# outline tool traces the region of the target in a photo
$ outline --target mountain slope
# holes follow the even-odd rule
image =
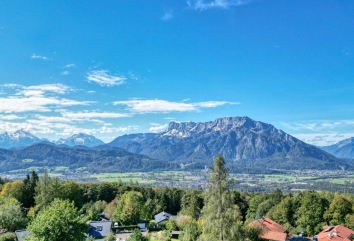
[[[72,135],[71,137],[64,139],[62,139],[62,138],[55,142],[55,144],[59,145],[63,145],[72,146],[81,145],[85,146],[90,147],[101,145],[105,144],[104,143],[103,141],[91,135],[80,133],[78,134]]]
[[[339,158],[343,158],[354,159],[354,137],[348,139],[346,139],[339,142],[333,145],[320,147],[323,150]]]
[[[112,147],[99,148],[63,147],[47,144],[36,144],[19,150],[12,150],[0,149],[0,171],[6,171],[23,169],[35,166],[38,167],[45,167],[66,166],[73,170],[77,168],[85,167],[92,172],[119,172],[140,171],[165,170],[178,169],[180,165],[153,159],[142,155],[131,153],[120,148]]]
[[[16,148],[28,146],[41,142],[47,142],[47,140],[38,138],[30,133],[23,130],[19,130],[11,134],[7,132],[0,134],[0,148]]]
[[[268,124],[253,120],[247,117],[228,117],[218,119],[214,121],[199,123],[189,122],[183,123],[171,122],[167,130],[157,134],[139,134],[125,135],[117,138],[108,145],[124,148],[129,151],[149,156],[153,158],[170,161],[211,163],[214,157],[219,153],[226,159],[228,163],[245,167],[255,167],[285,169],[333,169],[348,168],[348,165],[343,161],[311,145],[305,143]]]

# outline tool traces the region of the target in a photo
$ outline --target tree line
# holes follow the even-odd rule
[[[233,181],[229,176],[229,171],[225,165],[225,161],[221,156],[217,156],[210,171],[210,179],[205,191],[197,190],[185,190],[173,187],[158,188],[144,187],[132,182],[125,184],[121,182],[103,183],[79,183],[72,181],[61,182],[58,177],[50,177],[46,170],[40,177],[34,170],[22,181],[11,181],[4,179],[0,179],[0,226],[8,233],[0,235],[0,241],[11,235],[15,230],[27,228],[32,236],[30,240],[76,240],[81,241],[89,238],[82,234],[88,229],[87,220],[97,220],[102,211],[114,222],[118,222],[120,226],[136,225],[140,219],[152,220],[155,214],[164,211],[174,215],[179,214],[176,221],[170,220],[164,224],[165,231],[159,240],[171,240],[170,231],[179,229],[181,234],[179,239],[184,241],[195,240],[258,240],[261,231],[247,224],[257,219],[266,216],[286,227],[289,232],[293,233],[304,232],[308,235],[313,235],[321,231],[323,226],[340,224],[354,230],[354,194],[310,191],[304,191],[297,193],[283,193],[278,189],[271,193],[252,193],[242,192],[232,189]],[[138,232],[131,237],[141,237],[135,240],[144,239]],[[50,225],[55,225],[55,233]]]

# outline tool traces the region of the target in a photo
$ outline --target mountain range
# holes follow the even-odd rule
[[[47,139],[41,139],[30,133],[23,130],[19,130],[13,133],[9,133],[7,132],[0,134],[0,148],[6,148],[4,149],[15,148],[23,148],[34,144],[41,143],[45,143],[49,144],[52,143],[58,145],[74,146],[79,145],[90,147],[96,146],[104,144],[104,142],[91,135],[85,134],[83,133],[75,134],[70,137],[64,139],[62,138],[56,141],[50,141]]]
[[[320,147],[323,150],[339,158],[354,159],[354,137],[351,138],[347,139],[346,139],[339,142],[333,145]]]
[[[133,134],[121,136],[112,141],[109,145],[119,147],[134,153],[142,154],[156,159],[172,161],[178,161],[184,163],[193,163],[197,162],[210,163],[217,154],[221,154],[229,164],[249,168],[257,167],[279,169],[340,169],[349,167],[347,163],[320,149],[314,146],[307,144],[269,124],[253,120],[247,117],[227,117],[208,122],[185,122],[183,123],[171,122],[167,130],[161,133]]]
[[[332,170],[353,169],[353,165],[347,160],[341,159],[334,156],[347,158],[354,152],[349,150],[353,143],[353,139],[323,149],[307,144],[269,124],[253,120],[248,117],[226,117],[207,122],[170,122],[167,130],[159,133],[148,133],[132,134],[120,136],[111,142],[106,144],[93,136],[82,134],[78,134],[71,137],[53,142],[39,138],[27,132],[20,130],[12,134],[4,133],[0,135],[0,148],[8,148],[0,150],[0,170],[9,170],[24,169],[34,166],[64,166],[74,169],[84,167],[94,172],[113,171],[142,171],[167,169],[194,168],[202,168],[206,165],[210,165],[217,154],[221,154],[231,168],[242,169],[273,169],[284,169],[291,170],[314,169]],[[347,147],[340,152],[335,150]]]
[[[54,142],[55,144],[60,145],[75,146],[80,145],[90,147],[98,146],[99,145],[103,145],[104,143],[103,141],[91,135],[81,133],[73,135],[71,137],[64,139],[62,138],[57,141]]]

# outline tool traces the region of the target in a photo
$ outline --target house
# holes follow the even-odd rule
[[[156,225],[160,225],[159,224],[164,222],[165,221],[169,220],[172,216],[172,215],[163,211],[164,212],[161,212],[155,215],[154,217]]]
[[[287,235],[286,228],[282,226],[274,221],[266,217],[263,217],[250,223],[251,226],[259,227],[262,229],[262,233],[260,236],[262,239],[276,241],[283,241],[287,240]]]
[[[139,227],[141,231],[146,231],[147,229],[147,227],[149,223],[149,221],[147,220],[141,219],[143,220],[139,220],[138,224],[137,224]]]
[[[15,233],[16,236],[18,241],[22,241],[27,237],[29,237],[29,232],[26,230],[16,230]]]
[[[104,238],[107,236],[108,236],[111,231],[111,229],[112,221],[92,221],[94,222],[89,222],[90,228],[87,234],[99,240]]]
[[[316,235],[313,239],[315,241],[329,241],[327,240],[334,241],[352,241],[354,238],[354,231],[350,229],[340,225],[336,225],[338,226],[325,226],[323,231]]]

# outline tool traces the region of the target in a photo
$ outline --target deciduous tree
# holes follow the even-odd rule
[[[337,194],[333,199],[330,205],[328,210],[325,212],[324,217],[331,225],[337,225],[339,224],[344,225],[345,223],[345,218],[348,214],[352,214],[353,213],[352,206],[353,205],[348,199],[341,195]]]
[[[15,199],[8,199],[4,204],[0,205],[0,225],[2,228],[12,232],[18,229],[23,229],[26,225],[26,220],[22,212],[20,203]]]
[[[88,225],[80,218],[76,207],[75,207],[73,202],[66,200],[55,199],[51,204],[43,209],[36,217],[28,227],[28,229],[32,237],[28,240],[35,241],[74,241],[82,241],[86,240],[85,232],[89,229]]]
[[[142,200],[143,200],[141,193],[133,191],[130,191],[123,194],[120,199],[117,207],[114,213],[113,214],[113,220],[125,225],[137,224],[140,218],[142,206],[143,206]]]

